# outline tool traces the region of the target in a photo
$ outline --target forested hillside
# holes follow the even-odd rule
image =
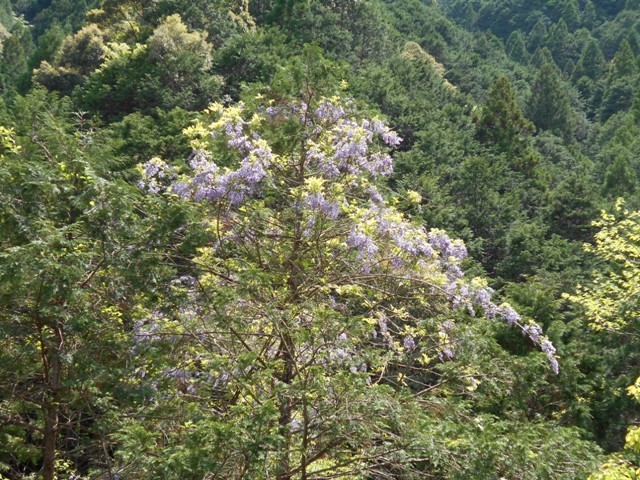
[[[262,479],[625,480],[640,476],[640,84],[640,1],[585,0],[0,0],[0,479]]]

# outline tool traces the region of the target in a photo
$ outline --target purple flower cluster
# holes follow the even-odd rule
[[[365,120],[362,124],[363,128],[369,131],[374,135],[379,136],[385,144],[393,148],[395,148],[399,146],[402,140],[399,136],[386,125],[382,121],[375,119],[376,120],[369,121]]]
[[[390,175],[393,171],[392,159],[388,154],[381,152],[370,152],[370,147],[374,139],[374,132],[363,127],[371,123],[365,120],[360,123],[350,120],[340,120],[332,130],[333,138],[333,153],[331,160],[338,171],[354,175],[362,173],[366,173],[375,178]],[[328,170],[326,166],[323,170]]]
[[[318,148],[317,146],[310,146],[306,154],[306,158],[309,165],[317,169],[326,179],[334,179],[339,176],[341,172],[335,162]]]
[[[410,229],[401,226],[390,231],[389,235],[397,247],[399,247],[406,255],[420,257],[432,258],[433,254],[433,250],[423,237]]]
[[[370,214],[369,217],[375,220],[377,227],[377,233],[382,236],[388,238],[399,248],[402,255],[409,257],[419,257],[431,259],[433,257],[434,251],[427,239],[423,229],[413,227],[406,222],[400,221],[390,220],[394,215],[394,211],[388,208],[384,208],[382,204],[382,198],[380,197],[380,203],[374,202],[374,205],[369,210]],[[379,196],[379,192],[372,186],[367,192],[372,196]],[[401,260],[401,258],[396,256],[396,260]],[[397,262],[399,266],[403,262]]]
[[[358,123],[352,120],[343,120],[337,126],[337,128],[332,129],[335,151],[333,158],[339,161],[343,161],[342,165],[347,167],[347,160],[363,160],[369,150],[369,145],[372,140],[372,136],[360,131]],[[350,164],[348,168],[353,168]]]
[[[289,110],[295,115],[303,122],[308,121],[309,111],[309,105],[303,101],[298,102],[294,102],[289,105]]]
[[[307,161],[324,174],[325,178],[334,178],[343,173],[354,175],[369,174],[375,178],[389,175],[393,172],[392,159],[388,154],[371,148],[377,138],[385,145],[394,148],[401,143],[401,138],[380,120],[363,120],[359,122],[347,118],[347,112],[343,106],[324,99],[310,116],[308,106],[303,102],[298,105],[290,106],[291,113],[314,123],[313,137],[316,141],[323,133],[328,135],[330,139],[330,145],[321,151],[310,137],[308,141],[306,156]],[[284,114],[281,109],[277,114]]]
[[[521,316],[509,305],[506,305],[498,308],[498,315],[505,321],[506,321],[509,326],[513,327],[521,320]]]
[[[486,311],[489,310],[492,305],[491,298],[493,293],[493,289],[487,287],[485,288],[480,288],[475,290],[474,294],[475,298],[474,299],[475,303]]]
[[[342,369],[347,369],[352,373],[363,373],[367,371],[367,365],[362,360],[357,351],[349,341],[347,333],[342,333],[334,340],[322,339],[322,349],[324,354],[320,356],[322,360],[319,360],[326,365],[330,365]]]
[[[487,319],[500,319],[512,327],[520,327],[526,335],[546,353],[553,370],[557,372],[558,366],[554,355],[555,350],[551,344],[542,334],[542,329],[536,324],[521,325],[522,318],[513,307],[507,304],[497,305],[492,301],[493,290],[488,287],[475,286],[471,283],[464,281],[464,275],[459,263],[467,257],[467,250],[461,242],[453,240],[442,231],[435,230],[428,233],[403,221],[392,220],[393,210],[372,205],[364,221],[374,220],[377,226],[376,233],[382,237],[387,237],[398,247],[401,253],[392,257],[391,262],[396,268],[402,268],[410,258],[426,260],[434,259],[435,254],[439,253],[437,261],[448,282],[444,288],[452,307],[466,309],[473,317],[476,308],[482,309]],[[347,245],[358,250],[360,259],[370,260],[379,250],[378,240],[367,235],[360,229],[356,227],[351,230],[347,241]],[[454,352],[450,348],[440,354],[442,359],[453,359]],[[385,320],[384,327],[380,324],[380,332],[388,341],[390,336]],[[405,339],[402,344],[410,341]]]
[[[145,190],[153,194],[160,194],[166,191],[169,187],[171,183],[176,177],[176,173],[174,168],[170,166],[165,162],[158,158],[154,158],[143,165],[142,179],[138,183],[138,188]]]
[[[446,258],[452,257],[459,261],[461,261],[465,259],[467,255],[466,247],[459,241],[452,241],[450,237],[441,231],[434,230],[429,233],[429,242],[433,248]]]
[[[303,201],[303,205],[310,210],[323,213],[332,220],[335,220],[338,216],[340,212],[340,206],[336,202],[328,201],[322,193],[311,193]]]
[[[414,338],[410,336],[406,336],[403,341],[403,347],[408,350],[413,350],[416,346],[416,344]]]
[[[378,251],[378,247],[375,243],[372,238],[363,233],[361,230],[353,229],[350,233],[346,242],[348,246],[357,249],[359,253],[358,257],[369,259],[375,255]]]
[[[273,121],[279,118],[294,118],[305,123],[308,127],[311,123],[309,118],[309,107],[307,103],[303,101],[295,102],[283,105],[271,105],[266,108],[262,106],[258,107],[258,112],[264,113],[269,120]]]
[[[189,163],[194,173],[187,181],[174,184],[171,191],[182,198],[191,198],[198,202],[203,201],[217,202],[226,201],[233,206],[241,205],[247,198],[259,192],[263,183],[268,177],[273,154],[265,142],[260,141],[260,137],[255,133],[251,139],[244,132],[244,123],[238,122],[224,124],[221,130],[228,138],[227,147],[238,151],[244,156],[238,169],[221,172],[215,163],[208,160],[203,152],[194,152]],[[216,130],[214,137],[221,132]]]
[[[274,120],[280,114],[282,110],[280,107],[276,106],[269,106],[264,110],[266,114],[270,120]]]
[[[330,101],[324,100],[317,109],[316,109],[314,113],[317,120],[331,123],[334,123],[341,119],[345,117],[346,113],[345,109],[340,105],[336,105]]]
[[[378,175],[387,176],[393,174],[393,163],[392,159],[390,155],[386,153],[375,153],[369,156],[369,160],[361,165],[363,169],[376,178]]]
[[[541,350],[545,353],[554,373],[557,375],[559,372],[559,365],[557,360],[555,356],[556,350],[552,343],[548,339],[544,339],[540,344]]]
[[[529,324],[522,327],[523,333],[527,335],[534,343],[539,343],[542,337],[543,333],[541,327],[536,324]]]
[[[135,322],[133,332],[134,340],[137,342],[149,342],[163,338],[161,335],[162,330],[160,326],[157,322],[161,318],[161,314],[155,313],[148,319],[140,320]]]
[[[366,190],[366,192],[369,196],[370,201],[374,204],[377,205],[383,204],[384,200],[382,196],[376,187],[372,186]]]
[[[340,207],[338,203],[327,200],[322,193],[311,193],[301,203],[304,209],[313,212],[309,216],[305,230],[303,232],[303,236],[307,238],[311,237],[314,227],[315,227],[318,213],[325,215],[328,218],[332,220],[336,220],[340,213]]]
[[[522,327],[523,333],[529,337],[533,342],[539,345],[541,349],[546,355],[548,361],[552,369],[556,375],[559,373],[559,365],[555,355],[556,349],[553,345],[543,334],[541,327],[534,323],[530,323]]]
[[[544,336],[542,329],[539,325],[532,323],[521,325],[522,318],[512,306],[505,304],[499,306],[492,302],[491,297],[493,290],[489,288],[474,288],[468,284],[449,284],[448,291],[450,300],[454,308],[466,308],[472,316],[474,313],[474,306],[483,308],[486,319],[499,319],[505,322],[511,327],[519,327],[526,336],[535,344],[539,345],[542,351],[545,353],[554,373],[558,374],[559,370],[558,362],[555,356],[556,350],[552,343]]]
[[[164,333],[162,324],[165,319],[164,314],[158,311],[154,311],[148,318],[142,319],[135,322],[133,326],[133,340],[134,344],[131,350],[131,355],[136,355],[147,348],[152,344],[160,341],[167,340],[167,337]]]
[[[455,357],[455,353],[452,349],[448,348],[443,348],[441,352],[437,355],[441,361],[450,360],[454,358]]]

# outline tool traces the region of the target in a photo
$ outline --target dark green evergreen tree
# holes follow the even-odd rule
[[[546,219],[551,228],[551,232],[570,240],[587,241],[593,232],[591,224],[597,213],[597,188],[594,188],[593,177],[584,168],[578,168],[567,175],[553,190],[549,191],[545,209]]]
[[[519,30],[514,30],[510,35],[507,41],[506,46],[506,51],[510,58],[514,60],[523,64],[527,64],[529,59],[529,53],[527,52],[525,38],[523,33]]]
[[[8,153],[0,151],[0,202],[2,206],[0,228],[0,401],[0,469],[12,479],[31,474],[50,480],[94,469],[111,473],[114,425],[112,414],[124,411],[123,403],[137,394],[126,385],[128,348],[125,334],[135,299],[135,288],[141,293],[144,275],[138,278],[142,283],[130,281],[145,269],[137,260],[153,256],[133,246],[144,237],[136,226],[144,217],[133,212],[141,205],[138,190],[118,179],[118,163],[82,116],[72,114],[69,99],[60,100],[39,90],[27,97],[16,99],[11,120],[2,114],[1,123],[13,125],[17,147]],[[162,270],[157,263],[150,278]]]
[[[560,73],[555,65],[548,63],[540,68],[532,86],[527,108],[528,115],[539,130],[551,130],[564,137],[570,137],[573,131],[574,121],[574,116],[565,84],[563,82]]]
[[[0,56],[0,94],[6,92],[13,90],[24,91],[28,88],[30,76],[29,68],[29,60],[35,48],[30,30],[24,23],[18,21],[12,27],[8,38],[4,40]]]
[[[640,1],[638,0],[626,0],[625,5],[625,10],[637,11],[640,10]]]
[[[30,65],[32,69],[37,68],[43,60],[44,61],[53,62],[53,59],[65,38],[65,33],[63,28],[57,23],[55,23],[45,31],[37,40],[37,47],[30,60]]]
[[[562,12],[561,18],[565,23],[569,31],[574,32],[580,25],[580,15],[577,0],[569,0],[565,2],[565,6]]]
[[[637,176],[631,165],[629,160],[630,152],[623,147],[619,147],[613,154],[613,161],[606,170],[603,188],[603,194],[611,198],[628,197],[635,193],[638,181]]]
[[[529,65],[537,69],[543,68],[542,67],[547,64],[551,64],[555,65],[553,57],[550,51],[547,47],[538,47],[530,59]]]
[[[489,91],[486,104],[483,106],[478,120],[477,129],[478,138],[482,141],[496,145],[499,150],[514,155],[521,153],[523,149],[524,137],[533,133],[534,127],[532,123],[525,118],[516,99],[515,93],[508,79],[503,76],[496,80]]]
[[[471,2],[469,2],[466,7],[464,13],[461,23],[466,29],[473,29],[477,21],[478,16],[476,11],[475,11]]]
[[[638,71],[638,66],[633,51],[629,42],[627,39],[623,39],[618,50],[615,55],[611,64],[610,81],[615,81],[627,77],[633,77]]]
[[[587,0],[584,8],[581,14],[581,23],[583,27],[588,29],[592,29],[596,26],[597,16],[595,6],[592,0]]]
[[[575,44],[572,35],[570,34],[564,19],[560,19],[560,21],[552,27],[547,38],[546,46],[550,51],[555,62],[558,67],[563,70],[568,60],[572,59],[575,55]]]
[[[565,65],[562,71],[564,79],[570,79],[574,71],[576,66],[573,60],[569,59],[565,64]]]
[[[534,51],[546,44],[548,34],[548,30],[545,22],[540,18],[535,24],[532,29],[527,36],[527,46],[529,51]]]
[[[632,50],[628,41],[625,38],[622,42],[611,63],[609,75],[608,75],[600,109],[600,114],[602,121],[606,120],[617,112],[627,109],[631,106],[638,79],[637,77],[638,67]]]
[[[596,39],[591,38],[584,47],[572,76],[575,81],[585,76],[593,80],[598,79],[603,72],[603,69],[605,65],[605,58]]]

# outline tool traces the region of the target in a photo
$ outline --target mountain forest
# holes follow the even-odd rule
[[[0,480],[321,480],[428,479],[451,480],[631,480],[640,478],[640,0],[0,0]]]

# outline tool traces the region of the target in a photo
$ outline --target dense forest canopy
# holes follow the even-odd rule
[[[640,469],[640,327],[638,291],[640,248],[640,1],[584,0],[342,0],[0,0],[0,479],[363,479],[633,479]]]

